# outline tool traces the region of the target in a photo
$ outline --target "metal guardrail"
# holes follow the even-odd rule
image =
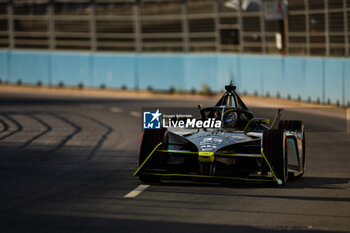
[[[60,50],[61,49],[93,51],[106,50],[112,51],[133,52],[153,51],[158,52],[229,52],[271,54],[278,54],[282,53],[275,47],[275,33],[280,32],[281,28],[279,21],[266,21],[264,17],[264,10],[262,6],[255,13],[227,7],[228,0],[83,0],[66,1],[62,0],[35,0],[31,1],[15,0],[0,0],[0,47],[14,49],[19,48]],[[287,53],[291,55],[332,56],[345,57],[349,55],[349,22],[350,2],[346,0],[295,0],[289,1],[287,33]],[[164,41],[161,46],[157,45],[160,40]],[[201,38],[199,41],[192,38]],[[75,46],[81,42],[81,46]]]

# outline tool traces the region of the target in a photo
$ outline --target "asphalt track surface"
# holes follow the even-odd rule
[[[131,174],[137,169],[139,146],[141,138],[141,107],[180,106],[195,106],[198,101],[119,99],[113,99],[66,97],[48,97],[29,95],[6,94],[1,93],[0,101],[0,232],[140,232],[144,233],[171,232],[316,232],[350,232],[350,138],[343,121],[337,118],[307,114],[303,116],[310,130],[307,134],[307,170],[303,178],[291,180],[286,186],[280,187],[268,184],[236,183],[225,184],[182,182],[164,182],[147,186],[141,186],[144,190],[134,197],[125,197],[142,183]],[[256,109],[256,116],[264,113],[264,109]],[[215,103],[216,99],[202,104],[207,105]],[[320,125],[324,130],[317,130]]]

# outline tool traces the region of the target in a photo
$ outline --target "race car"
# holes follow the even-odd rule
[[[201,120],[214,119],[221,122],[221,126],[217,128],[192,128],[179,130],[175,128],[145,129],[143,133],[139,158],[139,166],[134,175],[144,182],[159,182],[165,179],[190,179],[195,181],[208,179],[217,181],[232,180],[263,182],[273,182],[278,185],[283,185],[287,183],[288,178],[303,176],[305,169],[305,135],[304,124],[297,120],[279,120],[283,110],[279,108],[271,125],[269,119],[263,118],[255,118],[236,92],[236,87],[231,84],[225,86],[226,91],[215,106],[205,108],[199,107]]]

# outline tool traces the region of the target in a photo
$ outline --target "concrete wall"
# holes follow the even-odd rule
[[[150,87],[155,90],[169,90],[171,87],[180,90],[188,91],[194,89],[201,90],[203,84],[207,85],[214,91],[222,91],[227,83],[232,80],[240,93],[254,94],[262,96],[267,96],[297,99],[305,101],[338,104],[346,106],[350,106],[350,59],[307,57],[258,56],[250,55],[202,54],[123,54],[89,53],[49,52],[0,50],[0,79],[4,82],[17,83],[20,79],[23,84],[35,84],[40,81],[44,85],[57,85],[61,83],[68,86],[76,86],[80,84],[89,87],[99,87],[103,85],[108,88],[146,89]]]

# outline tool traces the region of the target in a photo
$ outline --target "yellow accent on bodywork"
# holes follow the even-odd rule
[[[183,151],[175,150],[157,150],[158,152],[171,153],[187,154],[198,154],[198,152]]]
[[[274,179],[277,183],[278,184],[280,185],[284,183],[279,179],[277,177],[275,174],[275,173],[272,167],[268,161],[263,151],[263,148],[261,148],[261,153],[270,170],[272,174]]]
[[[295,177],[297,177],[303,174],[304,172],[304,170],[300,171],[294,174]]]
[[[147,157],[140,166],[135,172],[133,175],[134,176],[136,176],[139,172],[141,169],[146,163],[149,159],[154,153],[161,144],[162,146],[162,142],[158,144]]]
[[[148,168],[144,169],[144,171],[145,171],[148,172],[146,171],[151,172],[165,172],[168,170],[164,169],[146,169]]]
[[[206,152],[200,151],[202,152],[198,152],[198,158],[199,162],[204,163],[213,163],[215,158],[214,153],[215,152]]]
[[[260,154],[230,154],[220,153],[216,153],[214,154],[219,156],[234,157],[245,157],[258,158],[263,156]]]
[[[262,155],[260,154],[234,154],[218,153],[214,153],[214,155],[230,157],[250,157],[255,158],[262,157]],[[193,152],[187,151],[169,150],[157,150],[157,152],[169,153],[182,154],[187,154],[196,155],[202,152]],[[208,152],[204,152],[204,153],[208,153]],[[209,152],[209,153],[213,153],[211,152]]]
[[[236,108],[231,108],[233,109],[228,109],[224,111],[224,115],[225,114],[229,112],[239,110]]]
[[[270,182],[273,180],[269,179],[262,179],[250,178],[234,177],[216,176],[201,175],[187,174],[174,174],[156,173],[144,173],[142,174],[149,175],[159,176],[172,177],[185,177],[204,178],[221,179],[240,180],[246,181],[265,182]],[[265,176],[266,178],[270,178],[271,177]]]

